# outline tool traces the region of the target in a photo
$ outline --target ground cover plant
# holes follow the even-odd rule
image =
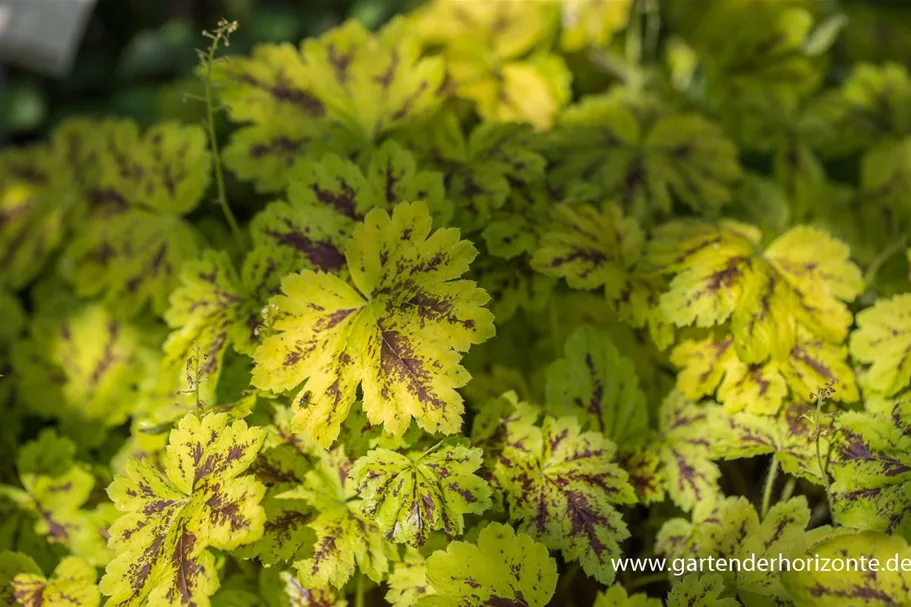
[[[223,54],[239,23],[223,21],[207,33],[197,72],[204,94],[185,97],[203,109],[204,123],[163,122],[147,128],[117,116],[68,118],[42,142],[0,151],[0,604],[29,607],[164,606],[198,607],[417,606],[421,607],[911,605],[911,572],[624,570],[619,558],[911,558],[911,249],[911,78],[900,62],[847,61],[832,50],[847,23],[843,14],[820,2],[780,0],[487,2],[434,0],[371,31],[354,19],[299,44],[270,42],[238,56]],[[221,115],[236,126],[226,138],[216,126]]]

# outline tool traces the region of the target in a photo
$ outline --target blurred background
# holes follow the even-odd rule
[[[108,113],[132,117],[145,124],[164,119],[197,120],[204,109],[200,104],[184,102],[184,94],[198,92],[201,84],[191,71],[198,63],[196,49],[206,46],[200,31],[213,28],[219,18],[235,19],[241,24],[224,53],[246,53],[258,42],[293,41],[319,34],[352,16],[374,29],[394,15],[418,6],[422,0],[98,0],[88,21],[70,72],[60,77],[45,76],[4,63],[0,65],[0,143],[24,142],[41,137],[57,122],[68,115]],[[848,16],[848,25],[839,34],[835,54],[853,62],[891,60],[911,65],[911,3],[904,0],[816,0],[827,13],[834,8]],[[687,21],[700,14],[700,0],[661,0],[660,7],[665,19]],[[66,2],[62,0],[17,0],[21,2]],[[13,0],[0,0],[0,8]]]
[[[164,119],[195,120],[205,109],[198,104],[183,102],[184,93],[198,92],[201,84],[191,71],[198,65],[196,49],[205,47],[208,41],[201,36],[202,29],[212,29],[220,18],[238,20],[241,28],[231,37],[231,46],[219,54],[245,53],[257,42],[294,41],[321,33],[350,17],[360,20],[368,27],[376,28],[393,15],[416,6],[421,0],[98,0],[87,22],[71,68],[65,75],[54,77],[18,67],[10,61],[0,61],[0,144],[24,142],[41,137],[57,122],[68,115],[108,113],[132,117],[145,124]],[[0,10],[6,6],[17,9],[29,3],[69,4],[71,0],[0,0]]]

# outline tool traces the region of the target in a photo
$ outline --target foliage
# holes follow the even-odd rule
[[[250,2],[237,0],[193,68],[200,83],[177,84],[192,110],[151,120],[68,115],[43,139],[0,151],[0,604],[25,606],[368,607],[509,607],[911,605],[907,571],[708,569],[718,559],[906,558],[911,563],[911,248],[911,79],[895,24],[886,54],[864,49],[853,21],[892,10],[796,0],[519,0],[512,2],[428,1],[400,16],[348,19],[324,31],[288,28],[262,37]],[[659,559],[636,569],[621,558]]]

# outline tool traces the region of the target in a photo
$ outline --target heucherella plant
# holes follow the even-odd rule
[[[873,36],[828,4],[803,0],[430,0],[372,30],[353,19],[307,40],[263,43],[246,53],[220,55],[239,23],[223,20],[200,55],[207,123],[139,125],[123,117],[66,117],[43,142],[4,148],[0,158],[0,607],[911,607],[911,472],[911,78],[900,57],[850,60],[840,36]],[[770,570],[735,565],[757,561],[805,564]],[[867,563],[837,570],[820,563]]]

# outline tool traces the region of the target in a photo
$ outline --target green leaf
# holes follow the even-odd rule
[[[715,457],[710,439],[715,434],[719,418],[718,408],[710,404],[695,404],[675,389],[662,401],[658,416],[658,429],[645,448],[639,450],[625,460],[631,483],[646,502],[660,499],[665,488],[674,503],[686,511],[690,511],[699,503],[713,500],[721,495],[718,483],[720,472],[716,464],[712,461]]]
[[[285,595],[286,595],[291,607],[346,607],[347,603],[336,590],[330,587],[326,588],[304,588],[298,579],[289,572],[281,572],[281,578],[285,585]]]
[[[668,323],[658,309],[659,290],[662,286],[656,276],[642,270],[639,265],[643,253],[644,236],[636,221],[625,216],[616,204],[610,203],[603,206],[600,212],[590,205],[575,206],[564,204],[554,208],[554,227],[542,236],[539,248],[534,254],[530,265],[537,271],[554,278],[564,278],[572,289],[590,290],[602,287],[609,303],[617,312],[622,320],[635,327],[648,327],[651,336],[658,346],[664,348],[672,339]]]
[[[14,589],[12,583],[15,577],[22,574],[27,575],[41,575],[41,569],[30,556],[18,552],[6,551],[0,552],[0,600],[2,600],[4,605],[15,606]]]
[[[821,119],[831,124],[830,137],[816,143],[821,153],[832,155],[841,155],[868,148],[881,141],[911,133],[911,112],[908,107],[911,102],[911,80],[905,67],[897,63],[888,62],[881,65],[859,62],[852,66],[850,74],[839,89],[828,91],[823,94],[813,108]]]
[[[103,565],[111,558],[105,544],[106,528],[114,518],[101,506],[94,513],[83,508],[89,500],[95,484],[95,479],[86,465],[75,460],[76,445],[70,440],[60,437],[54,429],[44,429],[36,440],[26,443],[18,450],[17,467],[24,491],[0,486],[23,509],[34,514],[37,519],[35,530],[53,544],[63,544],[75,555],[86,559],[93,565]]]
[[[771,453],[779,461],[784,472],[810,481],[818,485],[825,485],[816,454],[816,434],[814,426],[815,404],[808,403],[789,403],[776,416],[758,415],[747,412],[721,416],[721,421],[712,442],[715,454],[724,459],[748,458]],[[829,440],[827,436],[831,428],[831,419],[821,419],[819,440],[821,454],[829,453]]]
[[[308,381],[296,399],[296,427],[311,434],[317,443],[327,447],[336,437],[353,401],[358,384],[362,385],[364,410],[371,425],[383,424],[388,434],[403,435],[413,417],[424,431],[451,434],[459,429],[464,404],[455,389],[467,383],[468,375],[459,364],[460,353],[494,335],[492,316],[483,306],[490,297],[470,281],[459,279],[477,253],[469,242],[459,240],[458,230],[447,228],[430,233],[430,217],[426,204],[402,204],[396,206],[391,216],[379,208],[370,212],[356,231],[347,251],[351,282],[326,274],[307,271],[283,278],[283,294],[271,300],[279,315],[274,325],[275,332],[256,350],[253,384],[262,389],[281,391],[293,389],[304,380]]]
[[[50,580],[38,573],[18,573],[11,583],[14,589],[13,597],[21,607],[99,607],[101,599],[101,595],[96,585],[97,572],[93,566],[85,560],[75,557],[67,557],[61,561]]]
[[[403,455],[387,449],[376,449],[356,461],[351,473],[366,516],[377,524],[388,540],[418,546],[423,545],[432,531],[442,530],[451,536],[459,536],[464,532],[464,514],[479,514],[491,507],[490,490],[486,482],[474,474],[482,463],[482,451],[458,443],[446,440],[423,452],[414,452]]]
[[[511,519],[521,523],[521,528],[553,550],[562,550],[565,560],[579,560],[585,572],[605,584],[611,584],[615,574],[610,560],[621,554],[619,544],[630,535],[617,507],[635,502],[635,496],[622,469],[614,463],[615,445],[596,432],[581,432],[576,418],[568,417],[557,420],[547,417],[540,428],[523,429],[518,436],[509,436],[497,463],[495,475],[507,494]]]
[[[18,381],[21,401],[39,415],[59,419],[67,433],[86,443],[97,442],[104,438],[97,431],[98,426],[105,428],[116,426],[125,421],[135,403],[138,387],[147,372],[148,349],[139,330],[116,316],[103,306],[95,304],[75,309],[63,316],[39,315],[33,320],[29,337],[15,344],[13,363]],[[94,425],[97,429],[87,434],[84,429]]]
[[[751,504],[744,497],[731,497],[713,502],[709,501],[700,503],[695,510],[692,523],[675,519],[666,523],[658,537],[657,550],[670,558],[716,558],[745,560],[764,558],[770,562],[801,557],[815,544],[833,532],[825,526],[806,533],[805,529],[810,519],[810,511],[805,497],[801,496],[773,505],[762,522]],[[733,567],[721,575],[727,588],[737,593],[746,606],[784,604],[788,597],[779,575],[773,575],[758,568]],[[716,595],[720,589],[717,584],[711,584]]]
[[[850,342],[851,354],[860,361],[871,365],[866,380],[871,388],[887,396],[892,396],[906,388],[911,382],[911,295],[906,294],[887,299],[880,299],[873,306],[858,313],[856,318],[857,328],[851,335]]]
[[[724,591],[724,582],[722,576],[715,574],[700,575],[691,573],[674,586],[668,596],[667,607],[737,607],[741,604],[736,600],[731,598],[720,598]]]
[[[171,433],[164,461],[164,472],[154,468],[148,460],[129,460],[125,475],[117,476],[108,489],[110,498],[122,513],[110,530],[110,545],[117,555],[108,565],[100,584],[101,591],[109,597],[108,606],[137,606],[146,602],[164,606],[195,604],[208,607],[210,597],[219,587],[214,554],[208,548],[230,550],[260,538],[266,515],[260,504],[266,487],[245,473],[254,461],[263,441],[263,432],[239,420],[227,426],[227,415],[222,413],[199,418],[188,414]]]
[[[302,500],[318,514],[308,523],[316,537],[310,556],[294,563],[300,581],[305,588],[342,587],[358,569],[369,578],[379,583],[389,569],[389,562],[395,558],[395,546],[385,540],[378,526],[363,513],[350,478],[352,463],[341,448],[321,455],[315,468],[307,473],[303,484],[278,495],[283,499]]]
[[[545,607],[555,592],[557,577],[556,563],[549,555],[545,546],[503,524],[491,523],[481,530],[476,544],[457,541],[451,542],[445,551],[437,551],[427,559],[427,577],[436,594],[418,599],[416,607],[483,607],[487,605],[524,605],[528,607]]]
[[[911,583],[911,573],[901,567],[902,562],[908,563],[911,558],[911,550],[903,539],[881,533],[867,531],[833,537],[814,547],[812,558],[828,559],[832,562],[837,560],[849,567],[854,567],[854,563],[870,563],[871,558],[879,561],[878,571],[864,565],[859,569],[851,568],[842,573],[838,573],[809,570],[784,572],[781,579],[796,607],[820,607],[836,603],[845,607],[876,607],[890,605],[908,606]],[[900,570],[889,572],[888,567],[897,565]]]
[[[403,18],[395,18],[374,35],[352,18],[318,38],[305,40],[302,45],[302,52],[310,80],[310,87],[315,97],[322,102],[327,118],[337,122],[363,143],[372,143],[382,134],[429,115],[435,111],[442,99],[438,92],[444,78],[444,66],[441,58],[421,57],[420,43]]]
[[[260,332],[265,321],[261,313],[271,295],[278,291],[280,278],[289,266],[288,260],[273,255],[270,251],[258,247],[247,255],[239,276],[226,252],[206,250],[201,258],[185,265],[181,273],[181,285],[170,294],[170,306],[165,314],[165,320],[173,330],[164,345],[163,374],[168,381],[175,381],[183,376],[191,360],[199,357],[200,375],[191,377],[190,388],[199,385],[199,400],[213,403],[226,351],[230,348],[243,354],[252,355],[260,341]]]
[[[273,202],[253,219],[251,227],[253,241],[258,246],[274,252],[275,257],[293,257],[295,269],[311,269],[340,274],[345,272],[345,246],[358,224],[371,209],[378,208],[391,211],[397,202],[425,201],[437,222],[445,222],[451,212],[445,197],[442,175],[434,172],[418,170],[413,156],[392,140],[375,150],[363,170],[352,162],[339,156],[327,154],[318,161],[301,162],[291,171],[288,201]]]
[[[614,35],[627,26],[633,4],[632,0],[621,0],[613,2],[602,3],[595,0],[560,0],[561,14],[561,29],[560,44],[562,49],[570,52],[582,50],[589,46],[600,47],[607,46]]]
[[[592,607],[663,607],[661,600],[647,597],[647,595],[640,593],[629,595],[622,585],[613,585],[605,591],[599,592],[596,596]]]
[[[554,185],[567,189],[571,197],[589,198],[593,196],[618,200],[625,212],[643,221],[669,214],[676,200],[699,212],[714,213],[731,200],[731,185],[742,175],[736,148],[719,127],[698,114],[660,112],[654,100],[636,98],[616,88],[612,93],[584,98],[561,115],[546,144],[546,153],[555,163],[549,178]]]
[[[597,430],[623,450],[638,446],[648,434],[648,409],[644,393],[640,390],[634,364],[630,359],[622,356],[607,334],[587,325],[581,325],[566,339],[565,350],[566,357],[556,361],[547,369],[546,400],[548,413],[556,417],[574,414],[584,430]]]
[[[422,596],[435,594],[427,578],[426,560],[416,549],[408,548],[403,559],[395,565],[387,580],[389,587],[385,600],[394,607],[413,607]]]
[[[29,147],[12,148],[0,154],[0,284],[16,289],[22,288],[37,276],[64,239],[69,210],[75,201],[75,195],[58,186],[59,175],[55,175],[57,160],[54,148],[43,145],[34,145]]]
[[[444,111],[404,132],[401,136],[409,148],[414,150],[423,164],[442,172],[445,177],[447,194],[455,203],[454,224],[471,233],[485,227],[495,211],[503,206],[514,184],[532,184],[543,179],[546,161],[535,148],[536,141],[535,132],[529,125],[510,123],[483,122],[474,127],[469,134],[464,131],[457,115],[451,111]]]
[[[911,480],[911,460],[908,456],[908,446],[911,442],[911,400],[903,396],[889,413],[872,415],[860,412],[846,412],[839,416],[836,425],[836,432],[832,439],[833,453],[829,468],[834,480],[831,486],[831,497],[834,519],[838,524],[859,529],[882,530],[911,540],[911,511],[908,507],[908,493]]]

